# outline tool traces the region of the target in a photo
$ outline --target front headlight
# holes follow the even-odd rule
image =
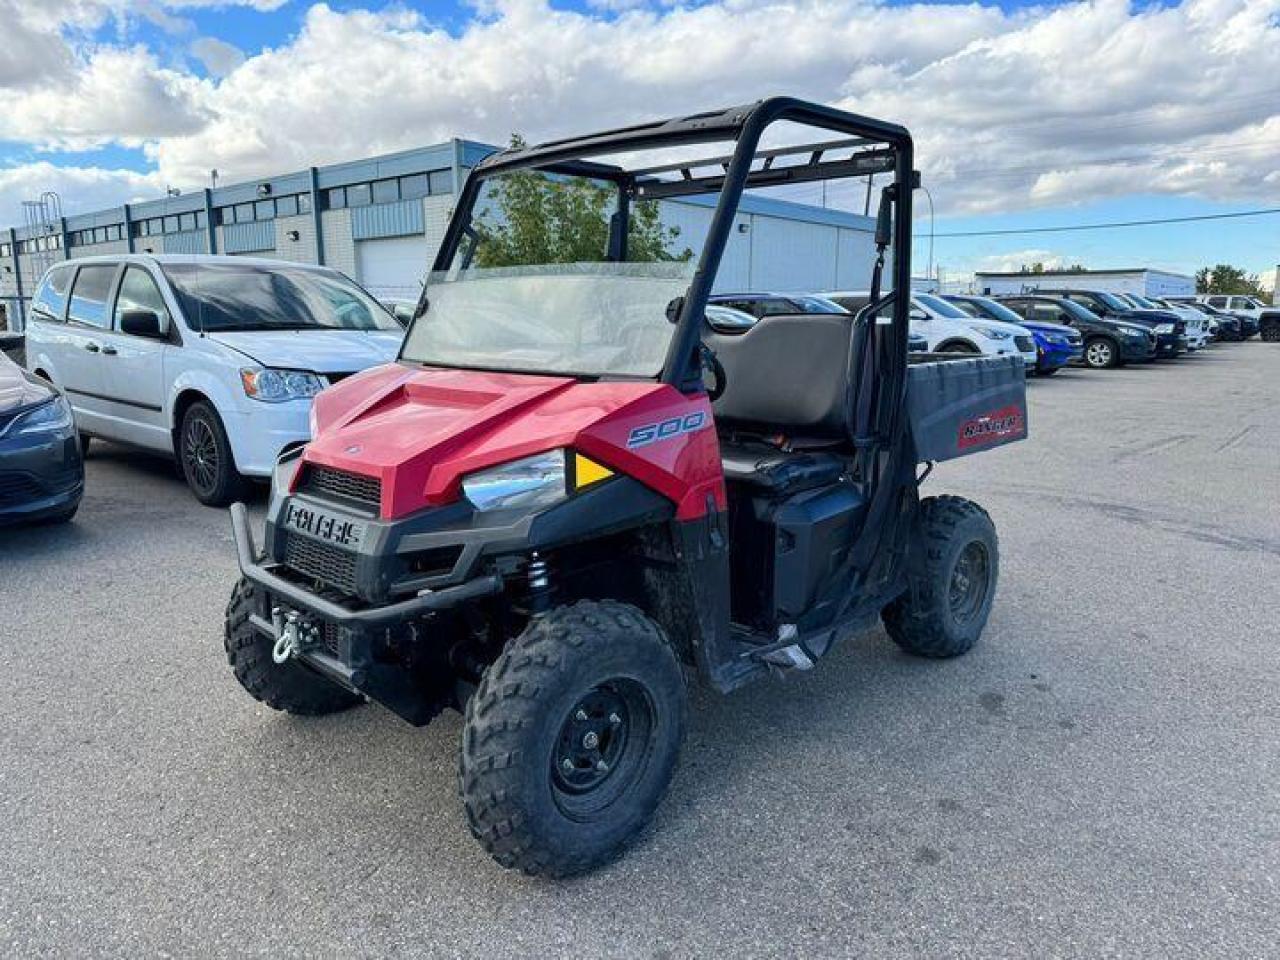
[[[1154,328],[1156,333],[1161,334],[1172,334],[1175,330],[1175,326],[1172,324],[1160,324]]]
[[[1000,341],[1012,339],[1012,334],[1005,331],[994,328],[982,326],[975,326],[975,329],[984,336],[990,339]]]
[[[462,482],[463,495],[477,510],[485,511],[509,508],[531,508],[551,505],[566,496],[566,457],[563,448],[506,463],[465,477]]]
[[[19,436],[70,431],[75,426],[71,410],[65,399],[60,396],[13,419],[6,428],[0,431],[0,436]]]
[[[1123,330],[1125,336],[1132,338],[1143,338],[1147,335],[1142,331],[1130,329]]]
[[[240,372],[243,388],[248,397],[264,402],[275,403],[298,399],[307,399],[313,397],[327,386],[317,375],[309,372],[288,370],[244,368]]]

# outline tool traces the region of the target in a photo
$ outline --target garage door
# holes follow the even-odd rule
[[[430,266],[429,259],[435,253],[425,236],[409,236],[372,240],[357,241],[356,246],[357,278],[364,287],[377,297],[416,298],[421,290],[421,284]]]

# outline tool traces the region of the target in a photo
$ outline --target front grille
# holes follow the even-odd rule
[[[296,534],[290,534],[286,539],[283,564],[292,570],[350,595],[356,594],[356,555],[326,543]]]
[[[329,496],[364,503],[376,508],[381,506],[381,479],[318,465],[308,465],[303,481],[299,488],[300,492],[321,496]]]
[[[9,471],[11,472],[0,472],[0,506],[5,506],[19,504],[40,498],[46,494],[45,487],[31,475],[23,472]]]
[[[1015,343],[1018,349],[1023,352],[1027,352],[1034,349],[1034,342],[1033,338],[1026,336],[1015,336]]]

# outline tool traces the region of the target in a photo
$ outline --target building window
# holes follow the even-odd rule
[[[392,179],[376,181],[372,185],[372,199],[374,203],[386,203],[398,201],[400,197],[398,181]]]
[[[256,202],[254,206],[255,208],[255,216],[257,220],[269,220],[275,217],[275,201],[269,199]]]
[[[237,204],[234,208],[234,223],[245,223],[254,221],[254,208],[252,203],[245,203],[243,204]]]
[[[10,257],[11,253],[10,246],[7,244],[0,244],[0,257],[6,258]]]
[[[180,231],[190,231],[196,229],[196,217],[195,213],[185,213],[180,215],[179,220],[179,227]]]
[[[327,205],[329,209],[340,209],[346,207],[346,192],[343,187],[329,189],[327,197]]]
[[[310,194],[301,194],[296,197],[299,214],[311,213],[312,209],[312,198]]]
[[[429,180],[427,174],[419,174],[403,177],[400,181],[400,194],[403,199],[414,199],[427,196],[429,192]]]
[[[207,225],[207,219],[204,211],[197,211],[194,216],[195,220],[196,229],[205,229]]]
[[[179,218],[175,215],[171,215],[163,218],[163,233],[175,233],[179,231]]]
[[[102,227],[98,227],[93,229],[93,243],[101,243],[106,242],[106,230]]]
[[[453,182],[452,171],[448,170],[440,170],[429,173],[430,195],[439,195],[452,193],[453,189]]]
[[[351,207],[369,205],[372,201],[370,184],[365,183],[346,187],[347,201],[347,205]]]
[[[276,199],[276,215],[282,217],[293,216],[297,214],[297,196],[287,196]]]
[[[114,241],[123,240],[122,225],[117,225],[108,226],[108,239]]]

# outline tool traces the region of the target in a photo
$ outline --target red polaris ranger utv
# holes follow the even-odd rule
[[[225,646],[235,676],[256,699],[293,714],[326,714],[372,699],[419,726],[448,706],[465,712],[459,782],[470,830],[502,866],[561,876],[599,864],[624,846],[653,813],[670,781],[685,727],[686,676],[728,692],[768,673],[807,670],[843,635],[882,620],[890,637],[908,653],[944,658],[968,651],[984,628],[995,593],[999,555],[992,521],[978,505],[953,496],[919,499],[919,465],[990,448],[1026,436],[1024,375],[1017,357],[912,363],[907,358],[913,143],[903,127],[796,100],[781,99],[502,152],[480,163],[465,184],[397,362],[353,376],[315,398],[311,444],[279,461],[259,553],[242,504],[231,509],[242,578],[227,608]],[[745,324],[707,306],[719,270],[738,287],[751,214],[779,209],[743,192],[793,191],[796,184],[878,175],[891,182],[881,191],[870,304],[859,314],[770,315]],[[804,127],[827,138],[793,146]],[[881,276],[891,246],[891,283]]]

